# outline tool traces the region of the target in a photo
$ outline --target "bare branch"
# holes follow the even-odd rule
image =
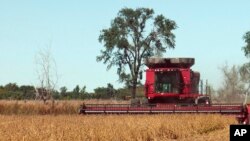
[[[51,53],[51,44],[50,44],[46,46],[46,48],[40,50],[37,54],[35,62],[36,62],[37,68],[36,72],[37,72],[39,84],[38,83],[37,91],[36,95],[38,96],[37,98],[41,99],[45,102],[47,101],[45,100],[51,99],[53,100],[52,94],[57,84],[58,80],[58,76],[56,62]]]

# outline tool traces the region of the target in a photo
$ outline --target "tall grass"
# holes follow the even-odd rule
[[[77,114],[79,106],[83,103],[88,104],[92,103],[103,104],[110,104],[127,103],[127,101],[106,100],[89,100],[81,101],[77,100],[63,101],[55,101],[53,102],[49,101],[44,104],[42,101],[17,101],[5,100],[1,100],[0,103],[0,114],[5,115],[41,115],[52,114],[56,115],[61,114]]]

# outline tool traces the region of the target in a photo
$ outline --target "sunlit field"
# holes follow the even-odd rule
[[[159,115],[77,115],[77,107],[84,101],[58,101],[54,103],[54,111],[50,110],[52,103],[43,104],[42,102],[30,101],[0,101],[0,140],[35,141],[62,141],[60,140],[69,141],[86,141],[90,140],[97,141],[123,141],[121,140],[129,141],[133,140],[144,141],[180,140],[189,141],[199,140],[203,141],[210,140],[212,141],[217,140],[229,140],[229,125],[237,123],[234,116],[229,116],[206,114],[193,114]],[[91,102],[100,103],[126,103],[126,101],[100,101],[97,100],[93,101],[85,101],[85,103]]]
[[[0,115],[0,140],[18,140],[37,141],[52,140],[57,141],[66,140],[70,141],[75,140],[83,141],[87,140],[102,141],[108,141],[112,140],[116,141],[127,140],[125,141],[138,140],[142,141],[161,140],[191,140],[189,141],[198,140],[229,140],[229,125],[235,123],[236,123],[234,117],[215,115],[61,115],[57,116],[47,115]]]

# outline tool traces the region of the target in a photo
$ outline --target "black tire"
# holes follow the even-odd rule
[[[149,103],[148,99],[144,98],[141,100],[141,105],[144,106],[148,106],[149,104]]]
[[[195,101],[195,105],[203,105],[210,106],[211,105],[211,101],[210,97],[206,96],[201,96],[203,97],[198,97]]]
[[[78,109],[78,114],[84,114],[85,112],[85,110],[86,106],[84,105],[80,105],[80,107]]]
[[[135,99],[131,99],[131,106],[134,107],[140,107],[140,100],[136,98]]]

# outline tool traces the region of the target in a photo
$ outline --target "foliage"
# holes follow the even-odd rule
[[[97,56],[97,61],[101,61],[105,64],[107,64],[107,70],[114,66],[118,67],[117,68],[117,72],[120,81],[132,86],[132,97],[134,98],[136,94],[136,87],[140,82],[139,77],[142,72],[143,66],[143,59],[159,54],[166,52],[167,48],[175,48],[175,37],[172,31],[177,27],[175,22],[166,18],[162,15],[158,15],[155,17],[153,17],[154,13],[154,9],[142,8],[133,9],[129,8],[124,8],[119,11],[117,16],[111,23],[111,27],[107,29],[103,29],[99,37],[99,41],[104,44],[105,49],[101,51],[101,55]],[[146,28],[146,26],[151,24],[154,26],[150,29]],[[130,73],[127,73],[126,68],[129,68]]]
[[[67,88],[64,86],[60,88],[60,93],[62,97],[66,97],[67,95]]]
[[[20,99],[34,99],[35,98],[34,91],[35,91],[33,86],[25,85],[23,85],[19,87],[19,92],[20,90],[23,94],[22,93],[22,98]]]
[[[241,77],[243,81],[245,84],[245,91],[246,95],[249,95],[250,85],[250,61],[245,63],[241,66],[240,71]],[[248,33],[247,31],[243,37],[244,42],[245,40],[246,45],[242,47],[242,49],[244,52],[246,57],[249,58],[250,58],[250,31],[248,31]],[[246,103],[248,100],[249,99],[245,99],[244,103]]]
[[[250,89],[250,62],[246,62],[248,63],[244,63],[241,67],[240,72],[244,82],[247,84],[246,89],[247,93]],[[250,58],[250,31],[246,33],[243,37],[244,41],[245,41],[246,45],[242,48],[244,52],[246,57],[249,58]]]
[[[0,89],[0,99],[20,99],[18,100],[25,99],[34,99],[34,94],[35,90],[33,86],[28,86],[24,85],[20,87],[15,83],[9,83],[4,86],[1,86]]]
[[[248,33],[247,31],[243,37],[244,42],[245,40],[246,45],[243,47],[242,48],[244,52],[246,57],[249,58],[250,58],[250,30]]]
[[[5,85],[4,88],[5,90],[10,91],[17,91],[19,88],[16,83],[9,83]]]
[[[115,97],[117,93],[118,92],[114,89],[112,84],[108,83],[107,86],[108,87],[99,87],[95,89],[94,88],[94,93],[93,98],[100,99],[106,99],[115,98]]]
[[[82,100],[87,99],[112,99],[123,100],[127,97],[131,95],[131,88],[126,87],[117,89],[114,88],[112,84],[108,83],[106,87],[98,87],[94,89],[94,93],[90,93],[86,91],[86,86],[81,87],[78,85],[74,86],[76,87],[71,91],[69,91],[66,86],[60,87],[59,91],[55,90],[51,92],[54,99],[57,100],[63,100],[78,99]],[[0,86],[0,99],[24,100],[32,100],[36,98],[34,86],[26,85],[21,85],[20,87],[15,83],[9,83],[4,86]],[[137,86],[137,93],[139,97],[144,97],[144,87],[144,85]]]

